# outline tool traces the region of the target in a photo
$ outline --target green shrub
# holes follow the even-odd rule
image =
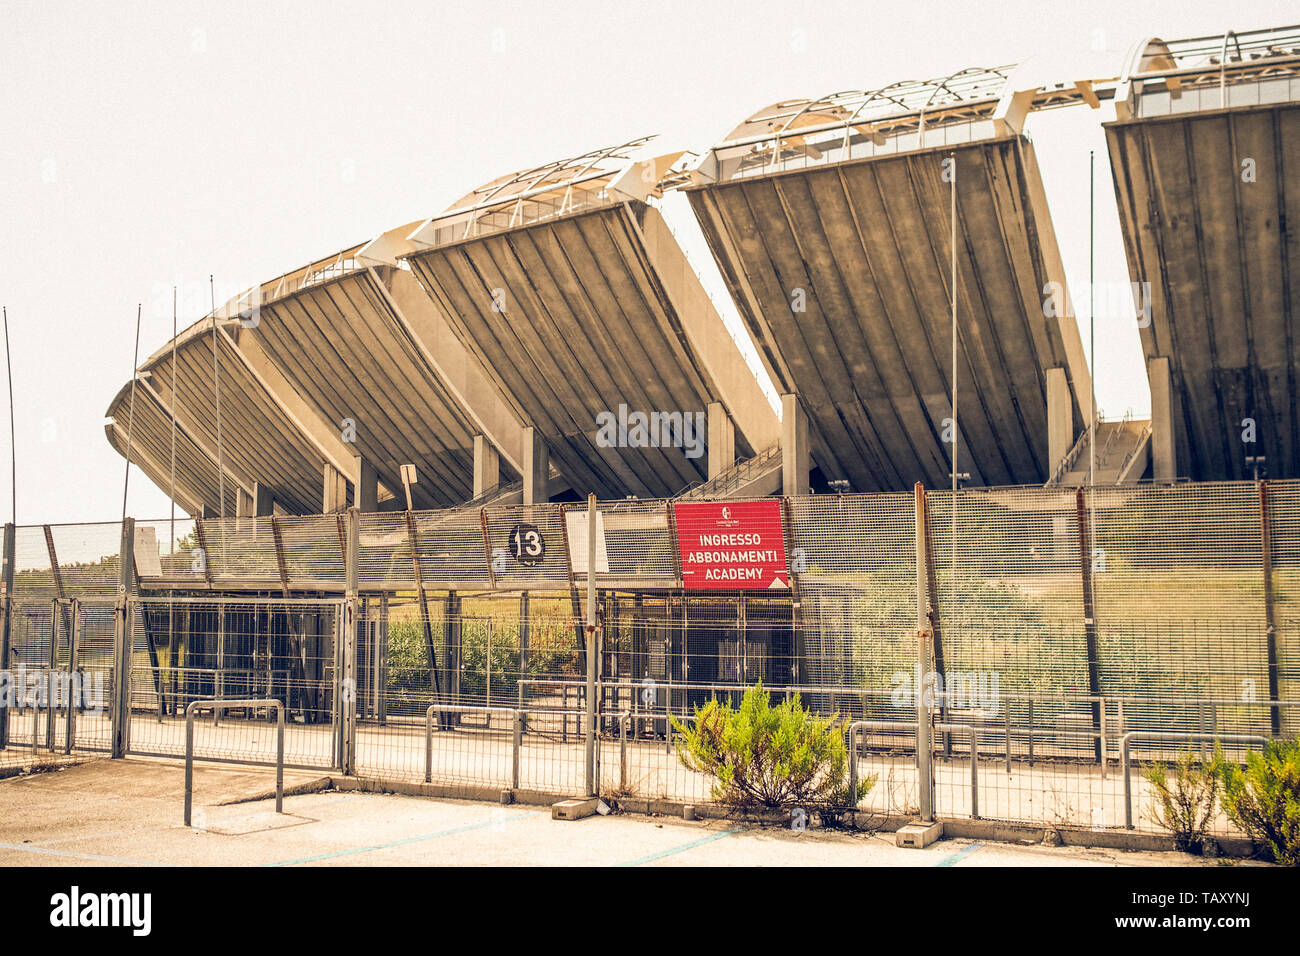
[[[1198,855],[1205,851],[1208,827],[1218,808],[1225,763],[1218,745],[1209,761],[1203,761],[1193,752],[1184,753],[1172,766],[1172,781],[1163,762],[1154,764],[1145,771],[1145,777],[1155,791],[1156,804],[1152,812],[1153,821],[1171,833],[1178,850]]]
[[[1300,865],[1300,741],[1273,740],[1266,743],[1262,752],[1248,753],[1246,769],[1231,763],[1224,768],[1224,805],[1229,818],[1249,836],[1257,846],[1268,849],[1277,863],[1290,866]]]
[[[761,682],[747,690],[738,708],[733,708],[728,700],[711,700],[697,709],[691,727],[673,717],[673,725],[679,736],[679,759],[688,769],[713,777],[712,799],[737,810],[854,806],[875,784],[874,776],[859,781],[855,800],[848,793],[847,751],[838,714],[824,719],[804,709],[798,695],[773,707]]]

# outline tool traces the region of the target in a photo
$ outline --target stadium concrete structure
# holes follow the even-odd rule
[[[939,79],[783,102],[757,111],[711,149],[660,154],[648,138],[496,178],[439,214],[409,223],[244,292],[157,350],[110,403],[107,438],[193,515],[395,510],[423,508],[570,500],[594,492],[605,498],[752,497],[822,490],[903,491],[917,482],[940,489],[952,481],[953,382],[958,398],[957,471],[967,486],[1083,484],[1151,480],[1297,477],[1300,467],[1294,320],[1300,295],[1299,189],[1287,179],[1300,162],[1300,27],[1174,41],[1142,40],[1119,75],[1041,85],[1019,82],[1016,68],[967,69]],[[1134,305],[1153,393],[1151,422],[1102,421],[1093,413],[1088,363],[1068,292],[1026,118],[1037,109],[1098,108],[1112,102],[1116,119],[1104,127],[1132,282],[1147,289]],[[671,190],[684,191],[762,367],[781,397],[777,415],[657,204]],[[601,415],[620,415],[617,442],[600,436]],[[415,465],[417,483],[403,487],[405,465]]]

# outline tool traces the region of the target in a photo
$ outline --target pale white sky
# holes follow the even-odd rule
[[[1152,34],[1172,38],[1273,26],[1296,20],[1294,3],[1122,2],[1062,3],[504,3],[266,4],[142,3],[129,6],[6,0],[0,18],[0,298],[9,311],[17,418],[18,520],[22,523],[116,519],[121,509],[123,462],[103,437],[103,412],[130,372],[136,304],[143,301],[142,358],[171,335],[171,286],[180,285],[182,328],[208,311],[208,274],[216,275],[217,300],[384,230],[439,211],[470,189],[505,172],[657,131],[665,148],[707,148],[754,110],[774,101],[945,74],[961,68],[1034,60],[1043,74],[1068,80],[1116,66],[1134,41]],[[1100,122],[1114,114],[1105,108],[1040,114],[1030,121],[1067,270],[1080,292],[1088,273],[1088,149],[1098,150],[1097,279],[1128,282]],[[1136,330],[1129,321],[1098,322],[1098,402],[1108,416],[1147,412],[1148,398]],[[168,513],[166,496],[133,470],[128,511],[141,519]],[[9,517],[9,468],[0,467],[0,514]],[[0,456],[9,456],[8,431],[0,427]]]

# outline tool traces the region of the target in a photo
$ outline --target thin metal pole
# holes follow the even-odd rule
[[[142,308],[142,304],[138,303],[134,353],[133,357],[127,438],[127,442],[123,497],[122,518],[125,522],[127,508],[127,499],[131,459],[135,396],[137,375],[139,338]]]
[[[951,488],[952,492],[950,557],[953,594],[951,605],[955,614],[957,593],[957,503],[958,481],[958,422],[957,399],[958,364],[957,297],[957,224],[956,203],[957,171],[955,154],[950,154],[951,162],[950,216],[951,276],[952,340],[952,417],[953,439]]]
[[[588,499],[587,586],[586,675],[585,730],[585,779],[587,796],[596,796],[595,763],[597,643],[596,622],[596,590],[595,575],[597,551],[596,544],[597,527],[596,496],[591,492]]]
[[[212,341],[214,386],[219,494],[218,508],[220,517],[224,519],[224,475],[221,418],[221,398],[219,376],[218,332],[213,277],[210,273],[210,298],[212,309]]]
[[[178,313],[177,294],[177,287],[173,285],[173,335],[171,345],[171,443],[169,479],[170,516],[169,545],[169,554],[176,548],[175,519],[176,506],[175,501],[176,432],[177,428],[176,407]],[[175,628],[175,610],[173,602],[168,602],[169,655],[168,662],[170,675],[171,705],[175,710],[175,697],[177,644]]]
[[[1098,419],[1096,404],[1095,321],[1095,150],[1090,150],[1090,222],[1089,279],[1090,367],[1090,407],[1091,417],[1090,428],[1092,435],[1089,445],[1090,451],[1089,481],[1090,493],[1090,512],[1092,508],[1092,488],[1095,484],[1097,427]]]
[[[176,413],[177,355],[177,336],[178,330],[177,287],[173,286],[173,332],[171,354],[172,363],[171,390],[171,452],[169,478],[169,496],[171,500],[170,529],[172,548],[175,544],[175,479],[177,418]]]
[[[915,556],[917,570],[916,587],[916,648],[919,680],[914,690],[916,714],[916,751],[918,770],[918,800],[921,822],[928,824],[933,820],[931,769],[931,735],[929,703],[926,699],[927,677],[929,670],[929,636],[927,622],[926,575],[927,554],[923,539],[924,486],[919,482],[914,486],[916,539]]]
[[[7,375],[8,383],[11,438],[11,522],[16,524],[16,452],[14,419],[15,419],[13,395],[12,370],[10,351],[7,315],[7,306],[3,311]]]

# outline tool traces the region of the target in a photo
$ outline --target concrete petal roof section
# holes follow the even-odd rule
[[[173,430],[170,409],[159,404],[158,399],[137,380],[134,399],[131,394],[131,382],[125,384],[111,403],[105,428],[106,435],[113,448],[125,457],[129,449],[130,462],[141,469],[164,493],[174,488],[173,500],[190,515],[202,515],[206,509],[215,514],[223,514],[216,459],[200,446],[180,424]],[[245,484],[227,468],[224,483],[224,514],[235,515],[238,489]],[[175,438],[175,455],[172,448],[173,433]]]
[[[1256,467],[1247,458],[1262,458],[1261,477],[1300,477],[1300,416],[1297,409],[1297,323],[1300,319],[1300,248],[1295,225],[1300,217],[1300,26],[1171,41],[1149,39],[1138,45],[1116,98],[1117,120],[1105,127],[1131,280],[1146,287],[1151,318],[1140,330],[1149,372],[1167,361],[1166,385],[1152,375],[1153,406],[1160,392],[1168,390],[1172,433],[1173,475],[1206,481],[1253,478]]]
[[[638,140],[493,180],[444,213],[424,222],[407,237],[415,249],[403,256],[464,343],[493,378],[521,420],[538,428],[558,469],[574,486],[607,497],[667,497],[707,478],[707,459],[671,442],[650,447],[601,441],[598,415],[627,413],[705,415],[711,403],[721,403],[735,427],[736,453],[744,455],[778,443],[779,421],[658,210],[648,204],[683,154],[636,159],[648,140]]]
[[[360,255],[363,248],[381,254],[414,223],[244,292],[177,336],[175,405],[178,439],[177,498],[188,511],[234,514],[239,490],[251,496],[256,485],[269,492],[282,512],[310,514],[322,509],[324,472],[331,467],[353,481],[358,455],[377,469],[381,501],[401,488],[400,465],[415,463],[420,478],[412,490],[416,507],[446,507],[473,498],[473,438],[480,433],[499,451],[505,480],[522,464],[522,426],[503,397],[449,328],[408,270]],[[172,348],[170,341],[141,365],[136,388],[136,417],[131,430],[132,457],[164,491],[171,485]],[[121,454],[127,448],[130,390],[128,386],[111,403],[108,435]],[[227,490],[223,507],[215,467],[219,457]]]
[[[290,513],[318,513],[321,506],[322,475],[325,462],[341,466],[348,461],[341,442],[332,442],[321,424],[311,422],[307,410],[274,371],[261,368],[235,342],[241,331],[238,318],[206,318],[188,328],[176,338],[175,391],[172,384],[172,350],[170,342],[140,365],[135,389],[136,419],[131,426],[129,382],[114,400],[108,412],[113,443],[120,453],[126,448],[127,430],[131,432],[132,457],[164,491],[170,487],[172,414],[174,408],[179,455],[188,454],[184,487],[189,489],[182,505],[193,514],[209,513],[235,515],[238,490],[252,496],[256,485],[268,492],[281,510]],[[223,482],[216,481],[217,460],[222,462]],[[226,500],[221,502],[218,490],[225,483]]]
[[[1089,417],[1090,382],[1077,325],[1071,315],[1047,315],[1043,293],[1049,282],[1065,282],[1033,146],[1018,130],[1026,111],[1074,99],[1037,89],[1018,95],[1008,81],[1013,68],[1003,67],[866,91],[779,103],[758,112],[695,164],[684,187],[746,326],[779,392],[797,394],[808,416],[813,458],[828,480],[845,480],[856,491],[902,491],[917,481],[940,488],[950,481],[951,446],[944,434],[952,414],[951,183],[944,162],[956,161],[959,468],[976,485],[1041,483],[1051,476],[1046,371],[1064,368],[1070,387],[1071,439]]]
[[[454,341],[445,334],[442,321],[407,271],[349,259],[350,264],[336,273],[303,275],[277,294],[276,283],[264,285],[258,325],[244,331],[318,415],[341,433],[355,431],[354,450],[373,464],[386,488],[401,489],[400,465],[415,463],[420,480],[413,488],[413,503],[422,508],[456,505],[473,497],[473,435],[485,433],[516,473],[521,465],[521,427]]]

